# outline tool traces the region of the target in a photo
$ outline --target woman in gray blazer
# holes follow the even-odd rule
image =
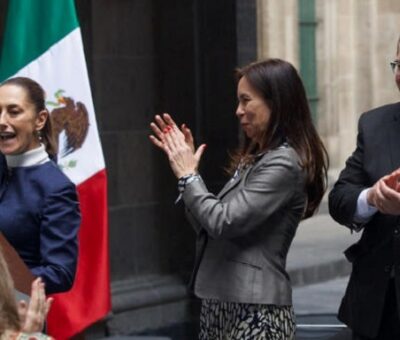
[[[167,154],[172,169],[178,180],[178,187],[190,221],[198,235],[196,263],[192,279],[195,294],[202,299],[199,339],[294,339],[295,321],[292,305],[290,280],[285,268],[287,254],[300,220],[312,215],[320,202],[326,188],[327,156],[326,151],[313,125],[302,81],[294,67],[287,62],[275,58],[261,62],[253,63],[237,70],[238,83],[237,88],[238,105],[236,114],[245,136],[244,143],[233,155],[230,166],[232,177],[217,196],[209,192],[197,170],[200,159],[205,147],[204,143],[196,151],[190,130],[184,125],[179,128],[168,114],[157,116],[151,125],[154,135],[149,137],[152,142]]]

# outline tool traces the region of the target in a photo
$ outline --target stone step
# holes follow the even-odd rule
[[[101,340],[171,340],[171,338],[170,337],[158,336],[126,336],[120,335],[122,336],[114,335],[114,336],[98,339]]]
[[[351,233],[349,229],[336,223],[327,213],[322,213],[304,221],[300,224],[288,255],[287,268],[294,286],[314,283],[329,280],[334,278],[348,275],[351,269],[350,265],[343,254],[344,250],[359,239],[360,234],[356,233]]]

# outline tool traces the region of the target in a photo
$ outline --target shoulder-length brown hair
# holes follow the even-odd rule
[[[6,263],[0,247],[0,337],[6,331],[20,331],[20,320],[17,308],[16,299],[15,295],[13,282]]]
[[[45,93],[42,87],[35,81],[29,78],[25,77],[13,77],[15,78],[10,78],[1,83],[0,87],[7,85],[13,85],[18,86],[25,90],[28,99],[34,106],[37,114],[45,109],[47,111],[45,104]],[[57,151],[55,144],[53,131],[51,121],[50,115],[48,112],[48,116],[44,126],[41,132],[42,141],[48,154],[54,159],[56,157]]]
[[[256,153],[270,150],[276,148],[285,141],[296,150],[301,160],[301,165],[305,171],[307,177],[306,181],[307,205],[304,218],[312,216],[321,201],[327,186],[327,172],[329,161],[327,152],[313,124],[304,86],[296,69],[289,63],[280,59],[269,59],[264,61],[252,63],[235,71],[238,81],[244,76],[252,88],[262,96],[271,111],[271,116],[267,126],[260,135],[260,143],[253,143],[249,138],[244,137],[242,145],[232,156],[229,168],[230,172],[234,171],[240,162],[252,162],[253,158]]]

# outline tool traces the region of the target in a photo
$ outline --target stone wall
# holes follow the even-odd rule
[[[388,63],[394,58],[397,40],[400,35],[400,2],[395,0],[315,0],[317,25],[316,33],[317,79],[319,101],[317,119],[317,126],[330,155],[332,172],[343,167],[345,161],[355,147],[358,118],[362,112],[371,108],[398,100],[398,92]],[[299,46],[298,1],[257,0],[258,26],[258,58],[279,57],[288,60],[298,66]]]
[[[361,113],[374,107],[398,100],[398,91],[388,63],[395,57],[396,45],[400,32],[400,2],[390,0],[372,0],[368,1],[360,0],[316,0],[317,18],[319,23],[317,31],[317,55],[319,94],[321,99],[319,109],[319,129],[324,138],[331,157],[331,167],[336,168],[342,168],[345,161],[355,147],[357,124],[358,119]]]
[[[198,313],[195,303],[190,299],[186,288],[194,260],[195,234],[184,217],[183,206],[173,204],[177,196],[176,180],[169,168],[167,158],[149,142],[149,124],[156,113],[171,112],[179,123],[186,122],[191,128],[198,143],[204,142],[208,144],[200,170],[210,190],[216,193],[227,179],[222,168],[227,164],[228,152],[237,145],[238,126],[235,114],[236,100],[235,67],[256,59],[256,0],[117,0],[80,0],[75,2],[80,22],[95,107],[108,174],[111,282],[113,311],[106,323],[110,334],[131,333],[185,322]],[[0,0],[0,39],[2,35],[8,0]],[[100,334],[106,327],[98,324]]]
[[[226,179],[222,169],[227,160],[227,150],[233,148],[237,141],[237,123],[235,115],[236,95],[233,70],[240,63],[245,63],[255,58],[255,1],[170,0],[127,0],[121,1],[97,0],[77,3],[84,29],[84,40],[91,47],[87,52],[92,74],[93,91],[109,177],[110,251],[112,285],[113,317],[107,324],[110,334],[137,332],[189,321],[197,312],[196,307],[188,297],[186,287],[193,264],[195,234],[184,218],[182,205],[173,205],[177,195],[176,180],[169,169],[166,157],[148,141],[149,123],[156,113],[171,112],[179,123],[185,122],[191,127],[198,143],[205,142],[209,145],[202,161],[201,172],[210,189],[216,193]]]
[[[259,59],[272,58],[282,58],[292,63],[297,67],[299,63],[298,46],[298,11],[297,0],[257,0],[257,13],[258,41],[257,46]]]

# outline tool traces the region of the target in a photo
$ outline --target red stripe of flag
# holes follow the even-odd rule
[[[48,333],[58,340],[68,339],[80,332],[93,323],[103,318],[111,310],[108,245],[108,230],[107,187],[106,171],[102,170],[76,187],[78,189],[82,220],[79,233],[79,251],[77,272],[72,289],[65,293],[53,295],[55,299],[48,317]]]

